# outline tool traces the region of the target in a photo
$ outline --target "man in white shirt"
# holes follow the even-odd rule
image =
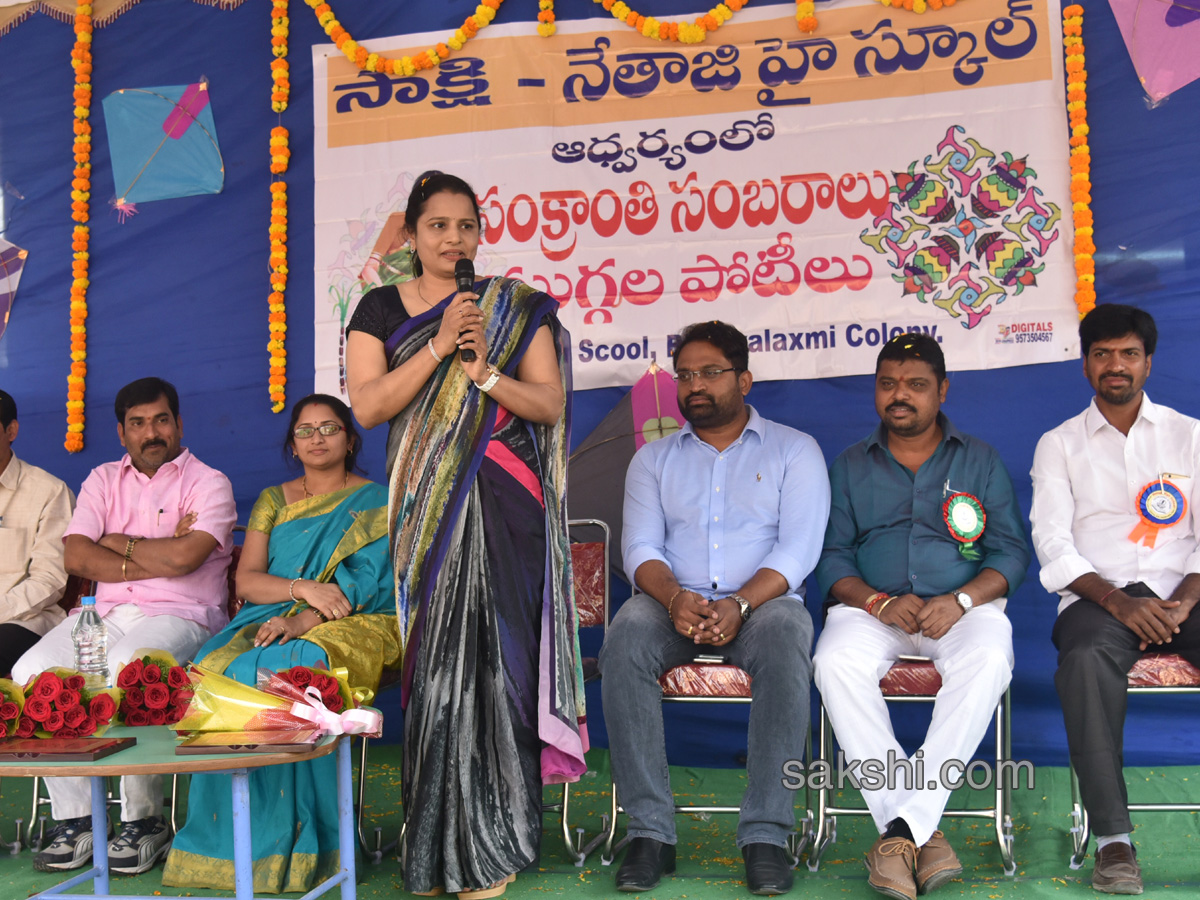
[[[1151,402],[1142,389],[1149,375],[1158,333],[1151,315],[1131,306],[1103,303],[1086,316],[1080,326],[1085,374],[1097,394],[1087,409],[1041,437],[1033,461],[1032,533],[1044,587],[1062,596],[1052,638],[1059,652],[1056,685],[1063,707],[1070,755],[1098,844],[1092,886],[1105,893],[1142,893],[1141,874],[1129,836],[1131,829],[1122,765],[1127,673],[1144,651],[1175,652],[1200,666],[1200,618],[1189,615],[1200,597],[1200,552],[1196,514],[1200,496],[1200,421]]]
[[[75,498],[64,482],[45,471],[18,458],[11,449],[19,430],[15,400],[0,389],[0,676],[7,677],[16,661],[65,615],[57,602],[62,598],[67,579],[62,538],[70,520]]]

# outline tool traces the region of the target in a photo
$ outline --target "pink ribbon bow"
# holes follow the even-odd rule
[[[376,710],[365,708],[352,709],[339,714],[331,711],[324,705],[320,693],[316,688],[309,686],[304,691],[306,702],[294,702],[291,709],[293,715],[315,724],[323,734],[331,735],[352,734],[364,734],[371,738],[381,736],[382,722],[382,714]]]

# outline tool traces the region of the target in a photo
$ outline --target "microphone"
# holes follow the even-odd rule
[[[464,257],[458,260],[455,267],[456,288],[459,293],[473,292],[475,276],[473,264],[471,260]],[[460,352],[460,358],[467,363],[476,360],[476,352],[470,348],[462,348]]]

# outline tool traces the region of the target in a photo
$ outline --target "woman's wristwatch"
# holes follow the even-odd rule
[[[482,383],[477,383],[476,386],[481,392],[488,393],[496,384],[500,378],[500,374],[490,363],[487,367],[489,377]]]

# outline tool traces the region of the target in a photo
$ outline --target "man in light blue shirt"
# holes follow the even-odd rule
[[[646,445],[635,455],[627,474],[622,547],[625,568],[639,590],[615,616],[600,655],[604,709],[619,797],[629,816],[629,849],[615,879],[619,891],[649,890],[674,869],[676,836],[663,733],[659,675],[702,654],[723,656],[752,675],[753,695],[749,728],[748,783],[737,832],[752,893],[784,894],[793,885],[785,839],[794,826],[794,794],[781,783],[784,762],[802,758],[808,721],[813,627],[803,603],[804,580],[817,564],[829,511],[830,490],[822,453],[812,437],[763,418],[744,401],[752,386],[746,336],[725,322],[703,322],[683,330],[674,353],[679,406],[688,424],[676,434]]]

